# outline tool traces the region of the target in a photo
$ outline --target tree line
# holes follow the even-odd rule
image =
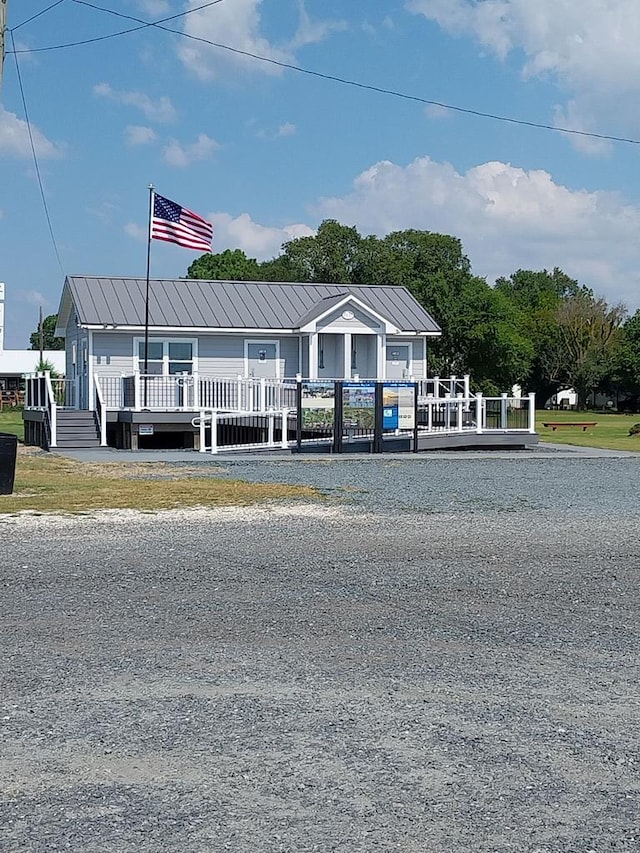
[[[297,238],[283,244],[280,256],[261,263],[237,249],[202,256],[189,265],[187,278],[228,280],[285,281],[369,285],[405,285],[442,328],[442,337],[431,346],[430,371],[441,376],[470,374],[475,388],[493,396],[518,383],[524,391],[534,391],[539,406],[561,389],[574,388],[581,408],[597,393],[628,398],[629,406],[637,407],[640,394],[640,311],[629,317],[624,304],[611,305],[559,269],[538,271],[522,270],[498,279],[493,286],[474,274],[458,237],[412,229],[394,232],[382,238],[360,235],[356,228],[325,219],[314,236]]]
[[[474,388],[492,396],[519,384],[525,392],[534,391],[539,407],[561,389],[574,388],[581,408],[597,393],[624,398],[633,410],[640,408],[640,310],[630,317],[624,305],[611,305],[559,269],[538,271],[522,270],[498,279],[493,286],[474,274],[458,237],[412,229],[394,232],[382,238],[360,235],[356,228],[325,219],[315,235],[284,242],[279,256],[261,263],[237,249],[202,255],[188,267],[187,278],[247,281],[287,281],[367,285],[405,285],[442,328],[442,337],[431,345],[430,371],[443,376],[470,374]],[[64,340],[54,337],[56,315],[49,316],[43,322],[45,349],[63,348]],[[39,348],[39,331],[31,334],[31,348]]]

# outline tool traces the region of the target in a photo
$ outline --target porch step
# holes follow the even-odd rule
[[[94,413],[89,411],[67,410],[59,410],[57,414],[57,447],[66,449],[83,448],[92,448],[100,446],[100,438]]]

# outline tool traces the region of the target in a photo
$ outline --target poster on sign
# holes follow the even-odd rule
[[[334,423],[335,395],[333,382],[305,382],[302,386],[302,426],[306,429],[313,428],[332,429]]]
[[[346,428],[373,430],[375,422],[375,383],[349,382],[343,382],[343,423]]]
[[[383,383],[383,430],[407,430],[415,428],[415,385],[411,383]]]

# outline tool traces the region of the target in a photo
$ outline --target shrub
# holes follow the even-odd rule
[[[629,430],[629,435],[631,436],[636,435],[640,435],[640,423],[635,423],[637,424],[632,425],[630,429]]]

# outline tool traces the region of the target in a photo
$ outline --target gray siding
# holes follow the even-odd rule
[[[188,340],[197,339],[197,370],[202,375],[229,378],[245,374],[245,339],[253,339],[246,335],[202,335],[198,336],[173,334],[163,336],[151,332],[149,340],[164,339],[178,340],[182,337]],[[99,377],[118,377],[122,374],[130,375],[134,369],[134,340],[142,338],[141,333],[103,332],[94,332],[94,342],[93,367]],[[294,377],[298,371],[298,336],[263,338],[280,342],[280,376],[285,377]],[[67,358],[70,359],[70,347],[67,348]]]
[[[299,336],[295,336],[280,338],[280,376],[284,378],[293,378],[299,371]]]
[[[226,335],[203,335],[198,338],[198,370],[201,375],[225,378],[235,377],[239,375],[244,376],[245,371],[244,358],[244,336]]]
[[[110,332],[94,332],[93,341],[93,364],[95,372],[100,376],[119,376],[123,374],[130,375],[133,371],[133,344],[134,336],[130,333]]]
[[[424,347],[425,339],[420,338],[413,341],[412,359],[413,363],[412,372],[414,377],[418,379],[427,377],[424,376],[424,363],[423,359],[424,353]]]

